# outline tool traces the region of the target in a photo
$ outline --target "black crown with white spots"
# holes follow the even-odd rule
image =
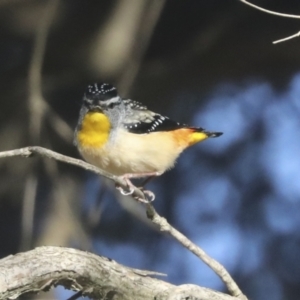
[[[104,101],[118,96],[117,88],[112,85],[107,83],[93,83],[95,84],[88,85],[88,86],[85,92],[85,96],[87,99]]]

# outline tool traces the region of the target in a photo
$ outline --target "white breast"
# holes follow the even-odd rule
[[[146,173],[158,172],[162,173],[173,166],[177,158],[182,151],[184,147],[179,147],[171,134],[167,132],[155,132],[148,134],[136,134],[130,133],[123,129],[119,129],[114,135],[113,140],[109,141],[104,147],[96,149],[88,147],[82,148],[79,149],[84,159],[90,163],[95,165],[104,170],[115,175]]]

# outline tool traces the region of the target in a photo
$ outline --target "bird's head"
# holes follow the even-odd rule
[[[106,111],[112,109],[117,105],[121,103],[122,101],[121,97],[118,94],[116,87],[110,84],[106,83],[96,83],[88,85],[83,98],[84,105],[90,110],[95,110]]]

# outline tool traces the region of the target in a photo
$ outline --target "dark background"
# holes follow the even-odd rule
[[[275,45],[271,42],[293,34],[300,30],[300,20],[277,17],[260,12],[236,0],[182,0],[56,1],[0,1],[0,139],[1,151],[32,145],[39,145],[70,156],[79,157],[72,141],[84,90],[88,83],[105,81],[116,84],[121,95],[143,102],[149,107],[179,121],[225,133],[222,137],[206,141],[187,150],[180,158],[175,168],[148,185],[156,194],[155,206],[161,215],[227,268],[249,299],[258,300],[300,299],[300,111],[299,38]],[[132,267],[167,273],[169,281],[175,284],[193,283],[224,291],[222,283],[204,264],[170,238],[159,233],[146,220],[143,207],[119,195],[110,183],[80,169],[36,157],[31,159],[15,158],[0,159],[0,257],[42,245],[70,246],[95,252]],[[300,15],[300,1],[268,0],[257,0],[253,3],[271,10]],[[61,288],[49,293],[37,297],[66,299],[67,295]]]

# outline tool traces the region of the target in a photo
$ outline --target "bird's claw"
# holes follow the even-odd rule
[[[145,203],[150,203],[154,201],[155,199],[155,195],[152,191],[148,190],[143,190],[145,189],[141,188],[142,192],[143,192],[144,196],[148,196],[144,198],[146,199],[143,199]]]
[[[130,186],[128,186],[129,188],[129,190],[127,191],[123,188],[120,186],[116,185],[116,189],[120,191],[121,194],[125,196],[132,195],[134,191],[134,188]]]
[[[135,200],[136,200],[142,203],[148,204],[152,202],[152,200],[153,202],[155,198],[155,194],[152,191],[148,190],[142,190],[143,194],[144,194],[144,198],[136,196],[135,198],[134,196]]]
[[[155,200],[155,195],[152,191],[148,190],[144,190],[142,186],[141,188],[140,188],[144,195],[144,197],[134,196],[134,199],[142,203],[146,203],[147,204]],[[134,192],[135,188],[137,188],[137,187],[133,185],[131,181],[127,178],[123,178],[126,182],[127,183],[128,191],[124,189],[124,188],[117,184],[116,185],[116,189],[119,190],[122,195],[127,196],[132,195]]]

